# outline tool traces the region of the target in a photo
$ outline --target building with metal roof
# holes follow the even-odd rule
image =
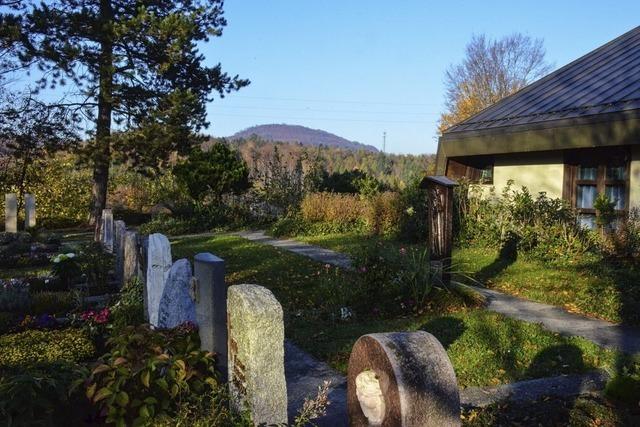
[[[439,139],[437,162],[437,172],[455,178],[465,177],[488,186],[503,187],[511,179],[515,186],[525,186],[534,193],[544,192],[551,197],[563,197],[581,211],[586,222],[593,220],[593,199],[601,192],[616,201],[616,207],[621,213],[640,204],[640,25],[613,40],[446,130]]]

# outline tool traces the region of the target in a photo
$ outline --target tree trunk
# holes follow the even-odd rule
[[[113,43],[112,28],[113,12],[110,0],[101,0],[100,5],[102,21],[102,36],[99,69],[99,79],[98,112],[96,126],[95,146],[93,152],[93,186],[92,191],[93,203],[90,221],[95,227],[95,236],[97,239],[100,229],[99,219],[106,204],[111,154],[111,119],[113,103],[112,95],[113,87]]]

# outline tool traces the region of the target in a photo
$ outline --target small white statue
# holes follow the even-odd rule
[[[385,406],[384,397],[380,385],[379,380],[375,372],[370,370],[366,370],[357,375],[355,380],[356,388],[356,394],[362,411],[371,426],[378,426],[382,424],[385,414]]]

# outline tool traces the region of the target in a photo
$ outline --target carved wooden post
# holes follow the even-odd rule
[[[451,265],[452,244],[453,236],[453,209],[454,197],[453,192],[458,183],[444,176],[429,176],[422,181],[421,187],[427,189],[428,207],[428,222],[430,258],[432,268],[440,273],[443,281],[447,284],[450,279],[449,269]]]

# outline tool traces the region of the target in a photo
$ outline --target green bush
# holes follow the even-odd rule
[[[476,244],[500,249],[507,242],[518,240],[516,251],[544,260],[557,260],[561,258],[574,258],[594,248],[594,240],[593,233],[581,227],[578,223],[575,211],[563,199],[551,199],[541,192],[536,198],[524,187],[519,190],[512,190],[510,181],[501,194],[497,195],[492,191],[488,194],[484,194],[481,188],[462,183],[455,191],[454,234],[459,245]]]
[[[20,315],[16,313],[6,312],[0,312],[0,335],[8,333],[13,331],[18,325],[21,319]]]
[[[163,415],[175,413],[180,402],[185,402],[198,395],[209,393],[219,387],[215,375],[213,355],[199,350],[200,345],[197,332],[193,329],[185,328],[178,328],[171,330],[151,330],[148,325],[130,326],[110,338],[107,343],[110,350],[93,369],[87,383],[86,395],[91,402],[100,408],[100,412],[106,414],[106,422],[118,425],[147,425],[153,418]]]
[[[99,287],[104,287],[109,285],[109,272],[113,269],[114,263],[114,256],[104,251],[100,243],[92,242],[82,246],[78,260],[80,266],[83,274],[86,275],[87,282],[90,286]]]
[[[14,311],[23,312],[28,308],[30,303],[29,286],[27,282],[18,279],[0,280],[0,311]]]
[[[95,351],[93,343],[82,330],[73,328],[57,330],[29,330],[0,337],[0,368],[23,367],[41,363],[68,362],[76,362],[85,360],[93,356]]]
[[[70,416],[73,413],[80,413],[77,403],[70,398],[70,390],[74,382],[81,378],[79,371],[73,364],[65,363],[57,363],[47,366],[40,366],[23,369],[17,369],[0,374],[0,417],[6,424],[2,425],[19,427],[38,426],[76,425]]]
[[[30,314],[37,315],[45,314],[58,315],[64,315],[78,307],[78,299],[75,293],[71,291],[46,291],[42,292],[32,293],[31,298]]]
[[[139,227],[139,232],[143,234],[161,233],[168,235],[177,235],[209,231],[208,224],[200,222],[193,218],[186,219],[165,215],[157,215],[152,218],[151,221],[147,222]]]
[[[144,314],[143,287],[143,283],[138,278],[134,278],[124,285],[120,292],[118,301],[110,307],[111,313],[111,321],[115,333],[128,326],[136,326],[145,322]]]

